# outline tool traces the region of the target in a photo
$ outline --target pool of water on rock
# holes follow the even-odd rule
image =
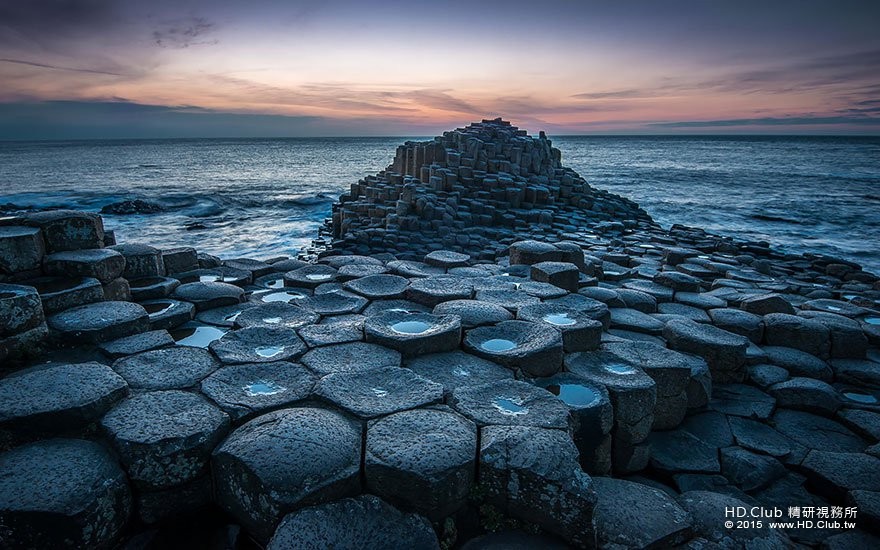
[[[207,348],[211,342],[217,340],[227,333],[228,331],[216,327],[204,325],[194,326],[187,326],[185,325],[169,332],[177,345],[194,347]]]
[[[506,339],[490,339],[480,344],[480,346],[483,350],[493,352],[501,352],[513,349],[518,345],[514,342]]]
[[[302,299],[306,296],[298,292],[294,291],[282,291],[278,292],[274,292],[263,294],[261,298],[261,302],[283,302],[287,303],[295,300]]]
[[[254,349],[255,353],[261,357],[266,358],[270,358],[278,355],[284,351],[285,347],[283,346],[262,346]]]
[[[563,384],[555,384],[546,386],[546,389],[558,397],[564,403],[572,407],[585,407],[593,403],[599,399],[599,394],[594,390],[588,387],[578,384],[567,383]]]
[[[513,399],[504,397],[497,397],[492,401],[493,406],[503,414],[510,415],[522,415],[528,413],[529,409],[517,402]]]
[[[243,389],[250,396],[273,395],[285,391],[285,388],[271,381],[259,380],[246,385]]]
[[[865,323],[872,325],[880,325],[880,317],[868,317],[864,319]]]
[[[554,314],[549,314],[544,316],[543,319],[544,321],[554,325],[561,326],[568,326],[576,324],[576,320],[572,319],[567,313],[558,313]]]
[[[431,328],[431,324],[421,321],[401,321],[391,325],[391,329],[396,332],[403,334],[421,334],[427,331]]]
[[[614,364],[612,365],[607,365],[603,368],[608,372],[614,374],[625,375],[632,374],[636,372],[634,368],[626,365],[618,364]]]
[[[375,395],[375,396],[380,398],[385,397],[388,395],[388,391],[382,388],[370,388],[371,390]]]

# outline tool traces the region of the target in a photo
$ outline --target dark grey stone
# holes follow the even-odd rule
[[[498,425],[530,426],[568,430],[571,428],[571,415],[568,407],[549,391],[524,382],[512,380],[503,380],[482,385],[460,387],[453,391],[449,404],[460,413],[474,421],[480,426]]]
[[[774,346],[785,346],[797,349],[819,357],[828,358],[830,351],[830,330],[820,322],[802,317],[780,313],[773,313],[764,316],[765,334],[764,338],[767,345]]]
[[[88,277],[97,279],[102,283],[107,283],[122,276],[126,263],[125,257],[117,251],[109,249],[91,249],[59,252],[46,256],[43,260],[43,267],[45,274],[50,275],[71,278]]]
[[[762,548],[769,549],[790,547],[792,543],[781,531],[771,528],[768,522],[762,522],[762,527],[752,526],[750,521],[748,527],[733,529],[725,527],[723,522],[718,518],[724,518],[726,511],[740,508],[749,509],[749,504],[731,496],[709,491],[689,491],[682,494],[676,499],[680,506],[690,514],[694,521],[694,534],[703,537],[712,543],[718,544],[720,548]]]
[[[738,445],[743,448],[776,457],[785,457],[796,449],[796,444],[766,424],[754,420],[732,416],[728,420],[731,431]]]
[[[364,470],[367,490],[394,504],[417,511],[434,520],[446,518],[465,506],[474,481],[477,450],[477,430],[474,423],[449,410],[437,409],[418,409],[396,413],[371,422],[367,427]]]
[[[775,397],[778,406],[790,409],[801,410],[829,416],[833,415],[841,406],[841,401],[834,388],[825,382],[808,378],[796,377],[769,387],[768,392]]]
[[[83,428],[100,419],[114,403],[128,394],[127,382],[105,365],[93,362],[79,364],[61,363],[33,366],[0,379],[0,426],[30,435],[37,433],[62,433]]]
[[[460,387],[476,386],[501,380],[512,379],[514,375],[511,370],[495,363],[458,350],[454,351],[425,355],[405,360],[405,366],[421,376],[444,386],[444,392],[447,397],[455,390]]]
[[[561,370],[563,351],[562,338],[559,331],[545,324],[532,323],[524,321],[505,321],[493,326],[477,327],[466,332],[464,339],[464,348],[475,355],[500,363],[508,367],[522,372],[529,376],[549,376]]]
[[[775,407],[775,399],[771,396],[754,387],[741,384],[714,385],[710,408],[724,414],[764,420],[769,418]]]
[[[454,315],[436,315],[420,313],[409,313],[386,311],[386,312],[371,316],[366,319],[364,327],[366,341],[397,350],[407,357],[454,350],[458,348],[461,341],[461,325],[459,317]]]
[[[322,284],[334,281],[337,275],[337,270],[327,265],[308,265],[286,272],[283,277],[285,282],[285,286],[307,288],[312,289]]]
[[[149,300],[140,303],[149,314],[150,322],[150,326],[152,330],[170,330],[192,320],[195,315],[195,308],[192,303],[166,298],[165,299]]]
[[[358,278],[344,283],[343,287],[347,290],[363,296],[371,300],[380,299],[392,299],[401,298],[409,284],[409,279],[395,275],[380,274]]]
[[[709,473],[720,473],[720,467],[717,448],[710,446],[687,431],[678,428],[678,430],[654,432],[648,437],[647,441],[651,448],[651,464],[654,469],[669,474],[684,472]]]
[[[379,345],[361,342],[354,342],[327,346],[312,350],[305,354],[302,358],[302,363],[321,376],[338,372],[359,372],[387,366],[397,367],[401,366],[401,356],[399,352]]]
[[[338,372],[327,375],[320,379],[315,389],[315,394],[360,418],[369,419],[425,405],[440,403],[443,399],[443,387],[407,369],[399,367],[382,367],[364,371]]]
[[[221,368],[203,380],[200,386],[201,392],[207,396],[214,402],[236,422],[260,414],[301,401],[310,396],[318,377],[302,365],[293,363],[280,362],[233,365]]]
[[[645,485],[619,479],[599,477],[593,479],[593,486],[598,498],[594,516],[599,548],[660,548],[671,547],[685,542],[692,536],[693,518],[669,496],[662,491]]]
[[[467,266],[471,260],[469,255],[447,250],[440,250],[438,251],[434,251],[426,255],[424,259],[425,263],[429,265],[448,269],[449,268]]]
[[[128,302],[107,301],[89,304],[73,308],[53,315],[48,318],[48,325],[54,332],[57,339],[64,344],[95,344],[149,330],[149,317],[145,309],[140,305]]]
[[[196,478],[207,466],[211,451],[224,437],[229,426],[229,417],[202,397],[184,391],[172,390],[138,394],[123,401],[113,408],[102,420],[102,425],[126,469],[130,478],[137,487],[147,490],[163,489],[190,481]]]
[[[579,279],[580,271],[577,265],[567,262],[546,261],[537,263],[531,265],[530,275],[532,280],[547,283],[565,290],[569,292],[577,292]]]
[[[349,498],[330,503],[305,508],[285,516],[268,545],[268,550],[311,549],[317,550],[326,548],[392,550],[404,548],[431,550],[439,550],[439,543],[430,522],[422,516],[402,513],[373,495],[363,495],[355,498]]]
[[[796,313],[793,306],[779,294],[768,293],[770,294],[751,296],[744,299],[740,302],[740,308],[744,311],[761,316],[773,313],[792,314]]]
[[[357,494],[361,491],[359,476],[362,452],[362,429],[359,424],[338,413],[318,408],[291,408],[276,411],[257,417],[235,430],[213,453],[212,468],[217,504],[239,522],[259,541],[267,541],[284,515],[305,505],[324,502]]]
[[[433,315],[456,315],[460,317],[462,326],[466,329],[484,325],[493,325],[505,321],[514,319],[514,315],[505,308],[498,304],[476,300],[451,300],[437,305],[433,310]]]
[[[344,322],[344,323],[309,325],[303,327],[298,330],[298,334],[309,347],[316,347],[320,346],[353,342],[363,340],[364,336],[363,331],[363,323],[351,322]]]
[[[244,290],[234,285],[223,282],[194,282],[180,285],[173,293],[173,297],[180,300],[191,302],[196,306],[197,311],[201,311],[241,303],[244,299]]]
[[[40,295],[44,311],[48,314],[59,312],[75,307],[105,300],[103,288],[99,281],[93,278],[81,278],[73,279],[50,277],[41,277],[27,282],[36,288]]]
[[[831,381],[832,377],[832,370],[826,362],[819,358],[803,351],[788,347],[769,346],[765,346],[761,349],[765,352],[768,362],[781,367],[788,371],[791,376],[796,376],[812,378],[825,381]]]
[[[582,313],[572,309],[552,304],[539,304],[520,308],[517,313],[517,319],[547,325],[559,330],[562,335],[564,352],[588,351],[597,349],[600,343],[603,328],[602,323]]]
[[[831,452],[854,453],[864,452],[866,445],[864,441],[844,426],[832,420],[805,412],[781,409],[776,412],[771,420],[770,425],[782,434],[800,445],[809,449]]]
[[[22,333],[35,328],[44,323],[44,314],[40,296],[33,287],[20,285],[0,284],[0,337],[4,337]]]
[[[708,313],[712,323],[717,327],[732,333],[747,337],[753,343],[758,344],[762,342],[764,330],[762,317],[745,311],[729,308],[719,308],[715,309],[710,309]]]
[[[108,342],[101,343],[98,347],[105,355],[112,359],[116,359],[122,357],[173,345],[174,341],[168,331],[164,330],[155,330],[129,336]]]
[[[704,358],[708,364],[715,382],[723,382],[740,381],[744,379],[745,353],[749,343],[748,338],[709,325],[686,321],[674,320],[666,324],[663,330],[663,335],[672,349],[697,355]]]
[[[228,364],[285,361],[296,359],[306,351],[306,346],[294,330],[289,328],[272,328],[261,326],[255,326],[229,332],[209,344],[210,350],[224,363]]]
[[[473,295],[473,283],[468,279],[461,277],[440,275],[422,278],[411,281],[404,294],[406,299],[432,308],[440,303],[452,300],[471,299]]]
[[[368,302],[368,300],[356,294],[340,290],[335,290],[330,292],[322,293],[301,299],[297,303],[300,307],[324,316],[351,314],[358,313],[364,309]]]
[[[863,453],[825,452],[811,449],[801,464],[801,468],[808,480],[808,487],[817,493],[826,496],[834,501],[841,502],[849,491],[855,490],[880,491],[880,459]]]
[[[235,327],[244,328],[255,326],[289,328],[293,329],[319,322],[320,315],[294,304],[282,302],[272,302],[243,310],[233,321]]]
[[[162,258],[161,251],[153,247],[144,244],[130,243],[126,243],[110,247],[121,254],[125,257],[125,268],[122,275],[129,280],[146,277],[153,277],[164,276],[166,272]]]
[[[3,545],[12,548],[112,548],[122,534],[131,510],[131,494],[125,476],[115,459],[101,446],[92,442],[75,439],[51,439],[25,445],[0,454],[0,523],[3,527]]]
[[[479,482],[487,501],[509,515],[537,525],[579,547],[592,547],[596,543],[593,522],[594,508],[601,505],[594,492],[591,478],[581,470],[578,460],[578,452],[570,437],[562,431],[529,426],[488,426],[481,429]]]
[[[42,230],[42,234],[48,253],[73,250],[100,248],[104,246],[104,232],[102,218],[95,214],[70,210],[51,210],[27,214],[22,220],[22,224],[31,227],[38,227]]]
[[[45,245],[40,228],[16,226],[0,226],[0,274],[10,274],[38,270],[45,253]]]
[[[721,471],[723,475],[742,490],[748,492],[758,490],[767,486],[774,481],[786,475],[786,469],[779,461],[772,457],[756,454],[739,447],[729,447],[720,450],[721,466]]]
[[[194,347],[177,346],[140,353],[119,359],[113,364],[113,369],[126,380],[133,389],[158,390],[183,389],[195,386],[203,379],[215,371],[220,365],[208,351]]]

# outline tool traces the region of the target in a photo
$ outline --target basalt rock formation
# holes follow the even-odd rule
[[[466,253],[475,259],[491,259],[513,241],[525,238],[555,241],[564,240],[563,234],[589,227],[629,228],[652,225],[650,216],[630,200],[592,187],[574,171],[562,165],[560,152],[543,133],[536,138],[500,119],[487,120],[445,133],[431,141],[406,143],[398,147],[394,160],[384,171],[361,180],[333,206],[332,218],[326,222],[324,234],[332,240],[317,241],[318,246],[330,246],[334,251],[360,254],[390,252],[402,259],[417,259],[434,250],[448,250]]]
[[[783,254],[762,243],[743,242],[680,226],[663,230],[629,201],[593,190],[560,165],[549,144],[493,120],[448,134],[432,143],[404,145],[390,171],[339,203],[334,216],[346,229],[311,261],[287,258],[222,260],[185,248],[162,250],[135,242],[117,245],[98,215],[61,210],[0,220],[0,547],[156,547],[221,540],[229,547],[307,547],[485,548],[490,547],[708,548],[877,547],[880,457],[880,281],[844,259]],[[782,512],[779,521],[814,520],[814,527],[771,529],[766,518],[749,518],[748,528],[725,528],[725,510],[738,507]],[[516,221],[538,209],[550,216],[530,225]],[[454,237],[453,249],[433,250]]]

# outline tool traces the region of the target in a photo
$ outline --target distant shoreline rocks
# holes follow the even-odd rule
[[[121,201],[109,204],[101,208],[100,213],[103,214],[120,215],[143,214],[151,214],[160,212],[164,210],[162,206],[155,203],[139,199]]]

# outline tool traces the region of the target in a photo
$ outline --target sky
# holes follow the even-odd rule
[[[880,2],[873,0],[602,0],[407,1],[327,0],[307,2],[292,0],[209,1],[201,0],[0,0],[0,139],[174,137],[424,136],[499,115],[528,130],[560,134],[880,134]]]

